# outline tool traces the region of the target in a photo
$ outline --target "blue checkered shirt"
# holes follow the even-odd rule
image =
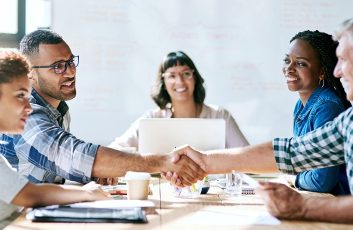
[[[273,145],[276,163],[279,169],[283,172],[289,174],[294,174],[315,168],[326,167],[346,163],[347,167],[346,168],[351,194],[353,194],[353,122],[353,109],[352,106],[332,121],[319,128],[300,137],[284,138],[277,138],[273,140]]]
[[[49,104],[33,89],[30,99],[30,103],[33,108],[33,111],[28,120],[22,135],[0,135],[0,139],[8,143],[0,146],[0,153],[5,156],[13,167],[17,168],[19,173],[27,177],[30,181],[35,183],[48,182],[56,182],[63,178],[83,183],[88,183],[91,179],[91,172],[96,153],[99,146],[94,144],[85,142],[77,138],[69,132],[69,128],[70,118],[66,102],[61,102],[57,109]]]

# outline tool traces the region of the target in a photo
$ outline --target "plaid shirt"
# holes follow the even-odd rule
[[[31,181],[35,183],[46,182],[56,182],[60,177],[74,181],[85,183],[90,182],[92,168],[96,153],[99,146],[79,140],[69,132],[69,128],[70,118],[66,102],[61,102],[57,109],[53,107],[49,104],[33,89],[30,101],[33,111],[28,120],[22,135],[12,135],[14,136],[1,135],[0,139],[9,143],[0,147],[0,153],[6,157],[13,166],[17,168],[19,173],[27,177]]]
[[[352,106],[332,121],[319,128],[300,137],[284,138],[277,138],[273,140],[273,145],[276,163],[278,167],[282,172],[290,174],[295,174],[302,171],[320,167],[326,167],[346,163],[347,165],[347,173],[351,194],[353,194],[353,123],[353,109]]]

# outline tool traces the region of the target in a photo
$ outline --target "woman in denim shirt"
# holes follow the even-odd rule
[[[351,106],[347,99],[343,88],[338,78],[333,77],[333,71],[337,61],[335,53],[337,42],[333,41],[331,35],[317,31],[303,31],[295,35],[290,42],[289,50],[284,59],[283,72],[286,78],[289,91],[297,91],[300,98],[295,106],[294,112],[293,131],[295,136],[301,136],[323,125],[327,122],[332,120],[339,114]],[[332,167],[305,171],[296,176],[295,185],[300,189],[317,192],[327,192],[336,195],[350,194],[345,168],[345,165],[341,165]]]

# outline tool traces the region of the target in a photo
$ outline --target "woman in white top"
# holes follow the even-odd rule
[[[238,147],[248,145],[248,142],[239,128],[231,114],[226,110],[218,106],[208,105],[204,104],[204,100],[206,95],[205,89],[203,85],[204,81],[193,62],[185,53],[181,51],[168,53],[160,65],[156,80],[151,96],[159,108],[154,110],[147,111],[144,115],[134,122],[128,130],[121,136],[116,138],[109,146],[113,148],[126,147],[133,147],[138,148],[138,132],[140,119],[145,118],[193,118],[224,119],[226,122],[226,148]]]
[[[84,201],[90,201],[104,199],[108,199],[106,195],[101,190],[96,187],[92,187],[85,190],[71,186],[62,186],[46,184],[36,185],[29,182],[26,178],[19,175],[11,168],[6,159],[0,156],[0,229],[5,222],[3,220],[16,210],[15,205],[27,207],[56,204],[63,204]],[[3,52],[0,52],[0,131],[13,134],[17,134],[23,131],[27,119],[32,110],[28,100],[31,90],[30,83],[28,77],[29,70],[29,65],[27,61],[22,55],[12,52]]]

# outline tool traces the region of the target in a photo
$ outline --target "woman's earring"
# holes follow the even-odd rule
[[[325,83],[324,79],[320,79],[319,84],[319,86],[320,84],[323,89]]]

